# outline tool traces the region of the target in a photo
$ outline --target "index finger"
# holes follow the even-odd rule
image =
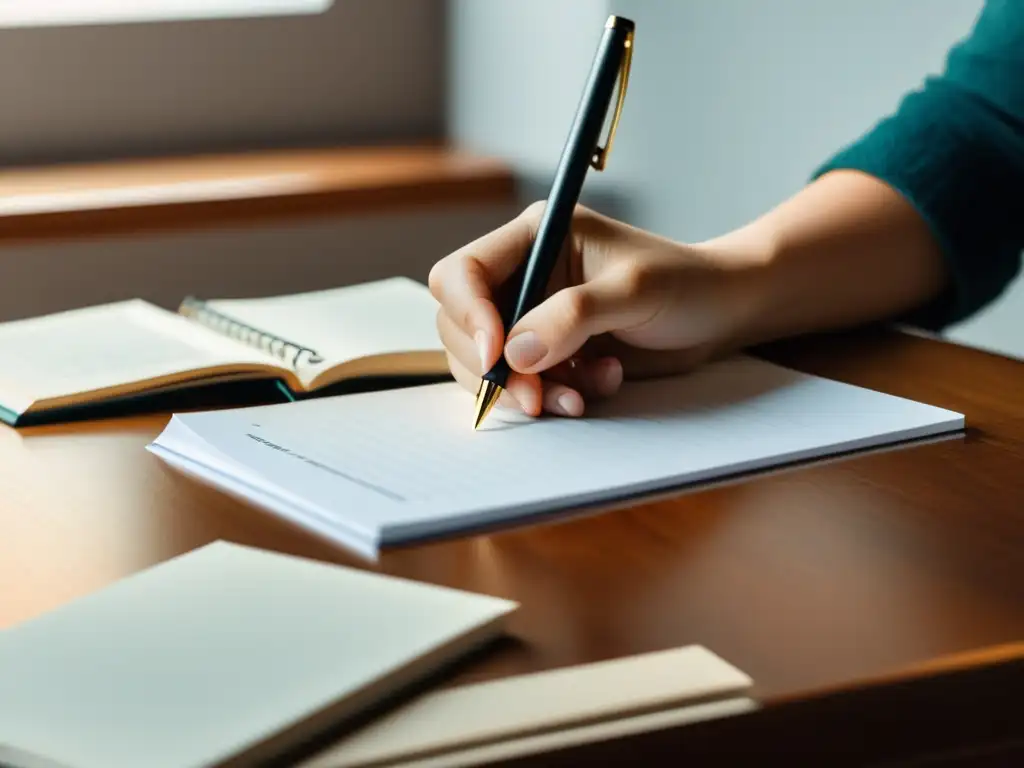
[[[449,318],[460,328],[477,342],[485,371],[500,357],[504,341],[504,327],[494,300],[495,290],[509,278],[526,258],[535,232],[536,212],[532,206],[521,215],[443,258],[430,271],[428,283],[431,292]]]

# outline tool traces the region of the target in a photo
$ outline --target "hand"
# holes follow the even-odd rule
[[[756,261],[744,254],[681,245],[578,207],[564,251],[548,288],[548,297],[519,321],[506,340],[498,306],[518,286],[505,284],[527,256],[544,208],[536,203],[510,222],[441,260],[430,271],[429,286],[441,306],[436,320],[454,378],[475,394],[482,374],[504,354],[513,371],[499,404],[536,416],[543,411],[565,416],[582,416],[586,400],[612,396],[625,378],[682,372],[740,341],[740,332],[754,312]]]

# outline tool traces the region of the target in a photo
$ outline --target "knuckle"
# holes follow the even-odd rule
[[[453,319],[458,327],[468,334],[473,335],[477,329],[478,324],[483,314],[480,298],[467,300],[464,306],[459,306],[457,315]]]
[[[447,259],[442,259],[434,264],[431,268],[428,274],[428,287],[431,293],[436,300],[441,301],[443,293],[443,274]]]
[[[520,217],[535,228],[539,224],[547,205],[547,200],[541,199],[531,203],[521,212]],[[582,204],[577,203],[574,207],[573,216],[574,223],[589,224],[597,219],[597,214],[590,208]]]
[[[590,222],[596,218],[595,212],[590,208],[582,204],[577,203],[574,208],[573,218],[577,221],[582,222]]]
[[[539,223],[546,206],[546,200],[536,200],[525,208],[521,215],[524,219],[532,225],[540,224]]]
[[[460,315],[460,326],[465,332],[470,332],[473,327],[474,309],[473,305],[471,303]]]
[[[640,296],[646,291],[651,282],[652,271],[645,263],[635,260],[631,260],[622,263],[618,270],[617,281],[621,291],[625,296],[633,298]]]
[[[584,242],[600,241],[607,232],[608,228],[608,221],[595,211],[578,203],[573,214],[572,229],[574,236]]]
[[[564,300],[564,314],[566,322],[569,327],[575,327],[584,323],[592,316],[594,309],[594,300],[587,291],[579,289],[572,289],[566,292]]]

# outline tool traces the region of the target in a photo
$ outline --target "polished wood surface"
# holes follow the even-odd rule
[[[799,369],[964,412],[968,426],[965,436],[770,473],[605,513],[392,552],[371,567],[321,541],[175,473],[142,448],[166,423],[166,416],[0,432],[0,585],[0,628],[34,616],[140,569],[215,539],[221,538],[516,599],[523,605],[512,640],[463,668],[452,683],[590,661],[700,642],[753,676],[758,700],[778,705],[858,683],[944,656],[1024,640],[1024,363],[938,341],[879,330],[779,344],[760,351],[767,357]]]
[[[344,215],[428,205],[507,203],[513,200],[515,185],[511,170],[500,161],[442,147],[412,146],[250,152],[245,154],[136,160],[0,171],[0,245],[45,240],[101,236],[133,232],[245,224],[299,216]]]

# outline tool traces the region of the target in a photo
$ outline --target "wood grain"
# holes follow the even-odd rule
[[[754,695],[768,707],[845,688],[945,656],[1024,640],[1024,363],[936,341],[878,329],[853,334],[800,340],[765,348],[758,353],[795,368],[956,410],[967,415],[967,436],[757,476],[619,510],[388,553],[376,570],[510,598],[523,604],[512,640],[454,674],[452,684],[696,643],[705,645],[755,678]],[[69,426],[0,431],[0,585],[0,628],[34,616],[157,562],[219,538],[366,568],[332,546],[172,472],[142,448],[166,423],[165,415]]]
[[[431,205],[507,203],[514,199],[515,181],[509,167],[498,160],[436,146],[414,146],[264,151],[244,154],[138,160],[0,171],[0,245],[46,240],[106,236],[117,234],[242,224],[300,217],[353,214]]]

